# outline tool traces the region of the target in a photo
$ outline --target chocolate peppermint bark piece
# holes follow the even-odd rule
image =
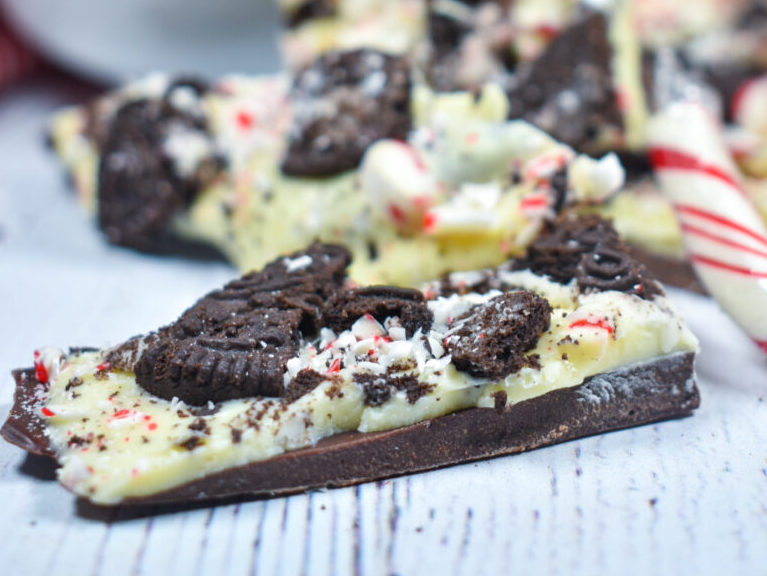
[[[320,440],[315,446],[288,452],[260,462],[221,471],[157,493],[122,500],[123,505],[187,504],[191,502],[207,502],[242,497],[274,497],[315,489],[346,486],[488,458],[519,453],[583,437],[674,418],[689,416],[699,405],[699,392],[692,382],[693,354],[678,354],[664,359],[587,379],[580,387],[557,390],[536,399],[505,407],[500,411],[490,408],[474,408],[396,429],[370,433],[349,432]],[[28,451],[53,456],[45,435],[30,436],[30,428],[23,422],[27,412],[17,404],[2,429],[3,437]],[[30,396],[36,384],[33,371],[28,371],[28,379],[17,373],[17,393]]]
[[[615,263],[609,250],[620,251],[609,225],[575,217],[562,227],[560,251],[548,237],[546,251],[572,260],[570,281],[535,272],[542,249],[530,250],[522,264],[451,275],[419,291],[385,286],[354,286],[347,281],[348,252],[337,246],[317,245],[274,262],[204,297],[173,324],[109,350],[63,352],[41,350],[33,370],[18,371],[14,406],[1,434],[23,449],[52,456],[60,464],[59,479],[69,490],[98,504],[176,503],[239,496],[280,494],[328,486],[338,486],[527,450],[581,436],[688,414],[699,404],[691,363],[697,343],[662,292],[644,294],[622,281],[624,266]],[[611,258],[599,266],[598,282],[583,283],[585,257]]]
[[[107,96],[86,115],[83,110],[71,110],[57,121],[56,149],[70,161],[83,202],[99,211],[119,242],[141,243],[142,249],[167,252],[175,250],[174,238],[200,242],[220,251],[241,270],[256,270],[279,254],[294,252],[314,241],[341,242],[355,255],[350,274],[359,283],[414,286],[450,271],[496,265],[523,251],[539,221],[551,218],[565,206],[608,202],[621,185],[620,168],[611,156],[593,163],[521,122],[507,120],[506,96],[496,87],[489,87],[477,96],[433,93],[425,98],[420,88],[412,87],[413,128],[405,141],[385,137],[368,147],[359,168],[327,177],[290,176],[279,170],[294,118],[294,101],[287,78],[225,78],[206,91],[192,83],[149,78]],[[155,106],[175,84],[167,100],[195,126],[204,125],[205,137],[195,130],[169,130],[161,119],[152,122],[167,158],[145,152],[149,164],[162,167],[160,179],[148,176],[136,185],[122,169],[115,174],[114,191],[96,190],[94,168],[106,161],[100,155],[104,141],[118,137],[108,129],[119,111]],[[196,182],[205,182],[212,151],[225,157],[225,167],[198,189]],[[615,218],[635,221],[638,210],[624,209]],[[337,86],[321,69],[319,87]],[[195,177],[171,180],[182,169]],[[109,156],[117,160],[134,157],[120,153]],[[675,240],[663,235],[663,249]],[[376,82],[387,74],[370,73]],[[316,98],[321,110],[325,96]],[[485,182],[484,192],[474,184]]]

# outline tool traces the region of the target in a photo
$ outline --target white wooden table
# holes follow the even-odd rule
[[[0,441],[0,575],[328,574],[690,574],[767,574],[767,360],[708,299],[674,290],[672,297],[702,341],[698,372],[703,404],[694,417],[577,441],[516,456],[350,488],[277,499],[189,510],[103,510],[81,505],[52,479],[51,467]],[[43,345],[108,345],[172,320],[198,297],[235,274],[225,265],[144,257],[106,246],[66,190],[61,172],[42,147],[42,131],[48,112],[66,99],[66,93],[38,84],[0,100],[0,419],[6,416],[12,397],[11,368],[31,365],[33,349]]]

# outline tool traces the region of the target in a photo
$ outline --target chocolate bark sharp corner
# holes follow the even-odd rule
[[[202,188],[211,182],[221,168],[221,160],[217,156],[203,116],[197,109],[199,98],[206,89],[204,84],[192,79],[182,79],[168,86],[163,98],[144,98],[127,102],[118,109],[107,128],[103,140],[98,170],[98,223],[111,243],[150,251],[166,237],[169,224],[174,217],[190,205]],[[189,157],[190,150],[194,152],[194,157]]]
[[[125,359],[133,358],[137,382],[146,390],[163,399],[179,398],[192,406],[252,396],[280,397],[284,394],[284,374],[287,361],[296,355],[301,337],[312,337],[318,329],[323,301],[341,289],[345,270],[350,260],[348,252],[342,247],[315,245],[304,251],[275,261],[262,271],[249,274],[204,297],[172,324],[145,339],[140,353],[135,339],[110,354],[121,367],[126,365]]]
[[[497,296],[486,303],[475,307],[456,319],[446,340],[447,348],[457,369],[475,376],[493,379],[500,379],[517,371],[525,365],[525,353],[535,347],[542,333],[549,328],[552,308],[546,300],[528,291],[516,291]]]
[[[294,118],[286,154],[282,166],[283,173],[295,176],[326,176],[339,173],[357,166],[368,147],[377,140],[387,138],[404,140],[411,128],[410,105],[411,79],[408,59],[366,49],[353,51],[329,53],[319,58],[315,63],[298,74],[292,92],[294,103]]]
[[[14,394],[13,405],[7,419],[0,430],[0,435],[9,442],[32,454],[55,457],[55,451],[51,445],[45,431],[44,421],[40,418],[44,393],[47,389],[47,385],[37,380],[34,368],[14,370],[12,374],[16,384]]]
[[[374,286],[352,289],[339,292],[327,302],[323,312],[323,323],[338,333],[351,327],[358,318],[368,314],[381,324],[389,317],[397,317],[404,328],[408,337],[412,336],[419,329],[426,333],[432,324],[432,315],[427,307],[422,293],[417,290],[385,286]]]
[[[594,148],[601,133],[607,127],[622,128],[622,118],[613,84],[611,69],[612,50],[608,38],[608,18],[602,13],[591,13],[578,23],[565,30],[554,39],[540,56],[526,70],[522,71],[508,94],[510,102],[510,117],[524,119],[548,132],[557,139],[582,151]]]

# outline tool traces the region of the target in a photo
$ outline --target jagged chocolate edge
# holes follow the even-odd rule
[[[14,394],[14,403],[8,416],[0,431],[0,435],[9,442],[32,454],[55,457],[55,453],[45,432],[45,426],[43,420],[39,416],[42,404],[35,394],[37,387],[48,387],[38,381],[33,368],[14,370],[12,374],[16,383]]]
[[[123,505],[186,504],[192,502],[208,502],[235,497],[275,496],[328,487],[340,487],[503,455],[518,453],[582,437],[688,415],[699,406],[699,393],[693,376],[693,353],[676,353],[659,359],[588,378],[582,385],[550,392],[540,397],[502,408],[473,408],[397,429],[372,433],[349,432],[326,438],[315,446],[278,455],[267,460],[229,469],[154,495],[126,500]],[[37,384],[31,371],[17,371],[16,403],[1,432],[5,439],[33,453],[52,455],[38,419],[27,412],[23,403],[27,394]]]

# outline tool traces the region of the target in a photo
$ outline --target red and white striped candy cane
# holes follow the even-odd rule
[[[767,354],[767,228],[741,186],[739,172],[726,148],[721,127],[717,119],[702,107],[692,102],[680,102],[671,105],[651,120],[649,128],[650,158],[661,189],[673,203],[689,258],[699,278],[708,291],[734,320],[739,324]]]

